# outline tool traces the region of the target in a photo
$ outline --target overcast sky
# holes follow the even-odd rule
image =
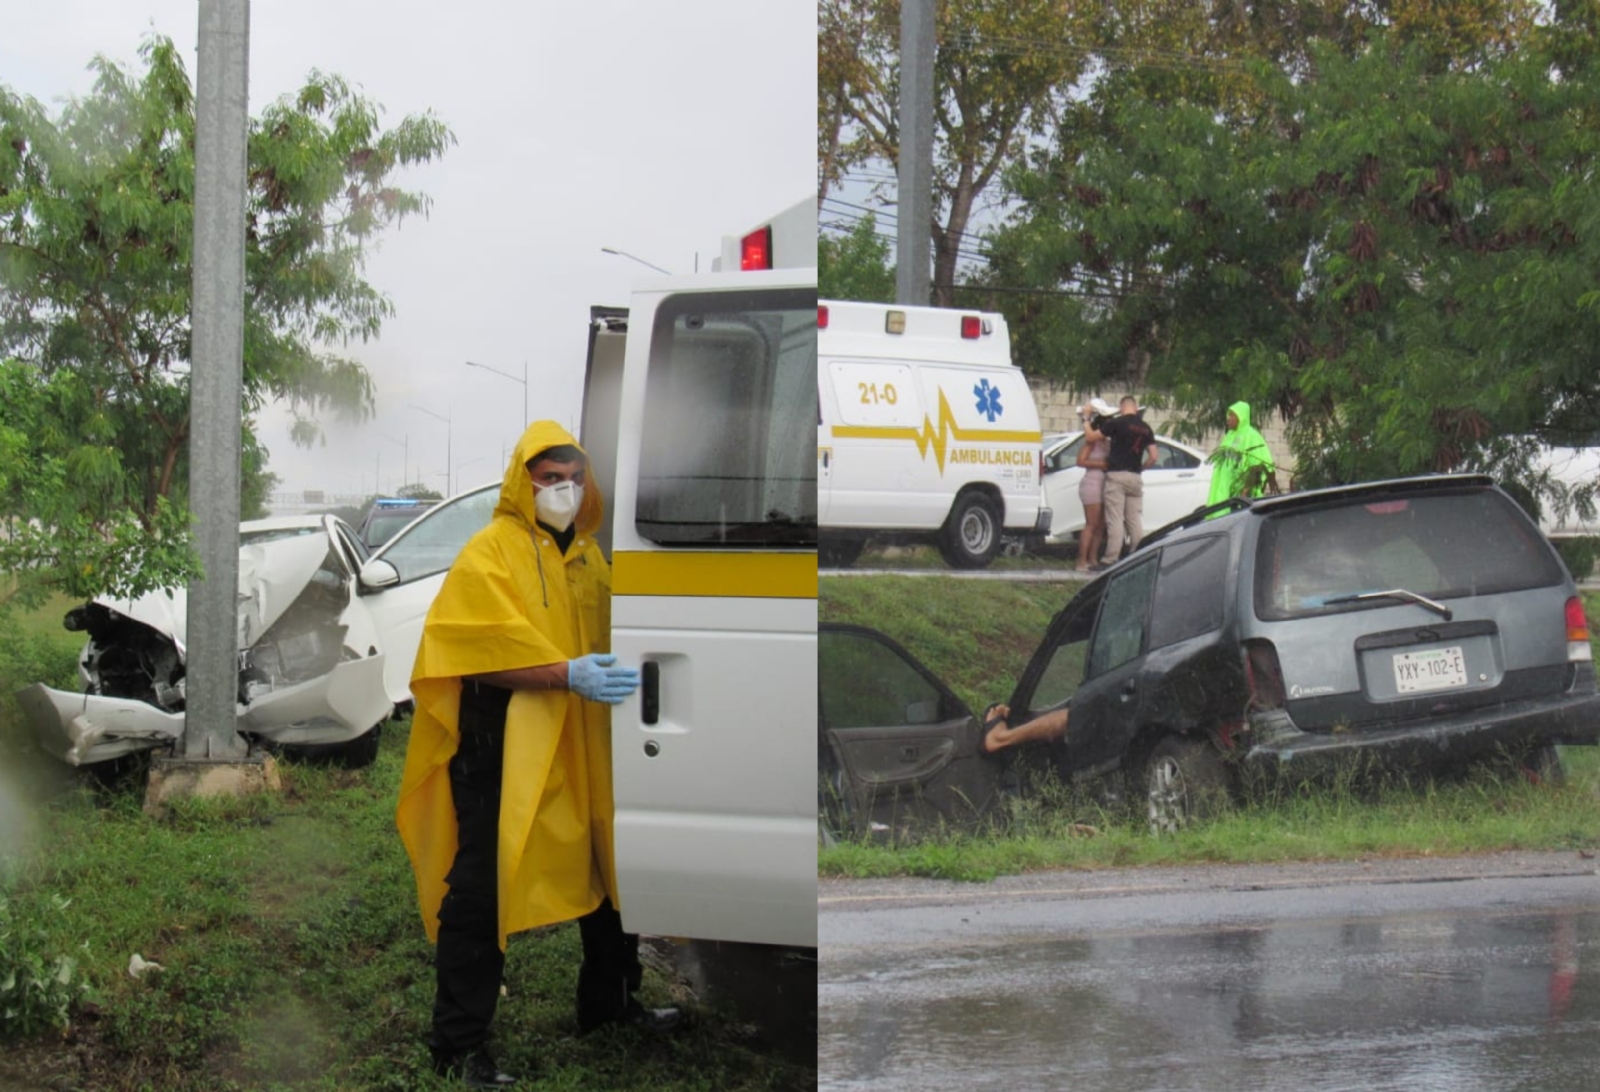
[[[458,489],[499,478],[522,421],[524,361],[527,367],[529,416],[572,422],[578,414],[590,304],[625,305],[631,283],[651,270],[600,249],[615,248],[677,273],[708,268],[723,235],[739,233],[814,193],[815,0],[588,0],[584,3],[259,0],[250,7],[250,113],[299,86],[312,68],[343,76],[384,109],[385,122],[432,109],[460,142],[433,165],[401,176],[401,184],[433,198],[431,214],[386,233],[365,274],[397,306],[379,341],[343,350],[365,363],[377,387],[377,418],[357,428],[327,423],[327,444],[307,451],[290,444],[286,412],[268,411],[258,428],[284,489],[363,495],[420,479],[443,493],[449,446]],[[88,61],[98,52],[133,67],[141,39],[153,29],[178,43],[194,80],[199,0],[50,0],[9,6],[0,35],[0,82],[49,104],[89,90]],[[471,359],[515,378],[464,366]]]

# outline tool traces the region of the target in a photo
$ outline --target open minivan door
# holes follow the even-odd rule
[[[975,829],[989,816],[999,796],[1005,766],[1001,758],[982,751],[982,727],[969,708],[943,683],[894,640],[875,630],[855,625],[822,624],[818,636],[819,689],[818,706],[818,807],[823,841],[870,838],[902,841],[923,832]]]

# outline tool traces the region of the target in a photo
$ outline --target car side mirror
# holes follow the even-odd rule
[[[361,568],[359,574],[360,591],[364,593],[380,590],[400,583],[400,575],[392,563],[384,559],[375,558],[367,561]]]

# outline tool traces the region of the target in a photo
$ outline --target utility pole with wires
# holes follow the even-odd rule
[[[901,0],[900,100],[898,106],[899,133],[896,280],[896,302],[907,305],[926,305],[930,303],[932,199],[932,164],[934,118],[933,85],[935,38],[935,0]]]

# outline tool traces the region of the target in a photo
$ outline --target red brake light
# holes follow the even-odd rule
[[[1244,664],[1247,687],[1249,694],[1249,707],[1252,711],[1278,709],[1284,707],[1286,696],[1281,668],[1275,648],[1269,641],[1253,640],[1246,643],[1244,651]]]
[[[966,339],[977,339],[982,331],[982,322],[980,316],[968,315],[963,315],[961,319],[961,338]]]
[[[1575,596],[1567,600],[1565,606],[1565,617],[1567,632],[1567,641],[1572,642],[1589,642],[1589,631],[1585,614],[1581,600]]]
[[[823,305],[818,305],[818,323],[819,329],[824,329],[828,328],[829,320],[829,310],[827,306]]]
[[[741,241],[741,270],[746,271],[771,269],[773,265],[772,260],[772,239],[770,227],[763,227],[744,236]]]

